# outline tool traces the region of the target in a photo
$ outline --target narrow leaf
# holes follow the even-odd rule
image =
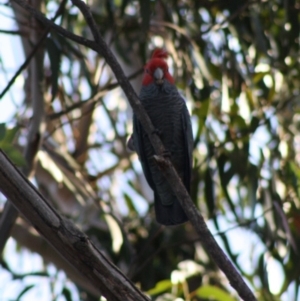
[[[56,42],[51,38],[47,38],[46,43],[47,51],[49,56],[51,68],[51,72],[52,92],[52,99],[54,98],[58,90],[58,81],[60,66],[61,55],[61,51]]]
[[[30,285],[28,286],[27,286],[21,291],[16,300],[17,301],[21,300],[21,299],[26,293],[27,292],[34,287],[34,285]]]
[[[218,287],[210,285],[206,285],[199,288],[196,295],[201,298],[209,298],[209,300],[214,301],[236,301],[236,299],[231,296],[228,292],[226,292]]]
[[[0,141],[5,137],[6,129],[6,124],[4,123],[0,123]]]
[[[171,289],[172,287],[172,283],[171,281],[167,279],[168,280],[163,280],[158,282],[155,286],[154,288],[150,289],[147,293],[150,295],[157,295],[162,293],[166,291]]]

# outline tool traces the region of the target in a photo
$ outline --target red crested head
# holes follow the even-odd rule
[[[168,54],[166,50],[164,49],[157,48],[153,51],[152,56],[151,58],[153,58],[151,59],[156,58],[167,59],[168,58]]]
[[[164,80],[168,80],[172,85],[174,83],[174,79],[168,71],[168,66],[165,60],[166,59],[168,58],[168,53],[163,49],[155,49],[153,53],[151,58],[145,66],[144,69],[144,75],[142,84],[144,85],[148,85],[152,83],[155,83],[159,85],[163,84]]]

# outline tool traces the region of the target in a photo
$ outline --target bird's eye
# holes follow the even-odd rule
[[[148,68],[147,70],[146,68],[145,72],[149,74],[150,73]]]

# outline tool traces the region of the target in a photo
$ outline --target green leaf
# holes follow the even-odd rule
[[[46,45],[50,61],[51,72],[52,90],[52,100],[55,97],[58,90],[58,80],[60,68],[61,54],[61,50],[59,46],[58,47],[58,42],[56,41],[52,38],[47,38],[46,43]]]
[[[108,226],[112,239],[112,248],[115,253],[119,253],[120,250],[123,243],[123,235],[119,225],[117,222],[115,218],[108,214],[105,214],[104,216]]]
[[[300,170],[298,166],[293,162],[289,162],[289,163],[291,167],[291,169],[294,173],[299,180],[300,178]]]
[[[201,53],[199,49],[196,46],[192,48],[191,54],[193,61],[193,62],[199,69],[206,80],[211,81],[213,80],[213,78],[208,68],[206,60],[204,58]]]
[[[133,201],[132,203],[132,198],[126,193],[124,193],[124,197],[128,208],[130,212],[133,212],[137,214],[137,211],[135,207]]]
[[[235,115],[231,117],[231,121],[230,125],[232,126],[235,131],[242,131],[247,129],[247,126],[245,120],[239,115]],[[232,108],[234,107],[233,105]]]
[[[13,142],[13,138],[14,140],[15,136],[19,129],[19,126],[15,126],[14,128],[8,129],[6,128],[4,137],[1,139],[0,137],[0,143],[5,143],[12,144]]]
[[[158,281],[160,282],[156,283],[155,287],[151,289],[147,292],[150,295],[157,295],[162,293],[166,291],[171,289],[172,287],[172,282],[170,280],[166,279],[167,280]]]
[[[66,299],[68,301],[72,301],[72,298],[70,290],[68,288],[64,287],[62,293],[62,294]]]
[[[199,135],[200,135],[205,124],[206,119],[208,114],[209,106],[210,102],[208,98],[207,100],[206,100],[202,102],[201,103],[199,107],[194,109],[193,114],[197,115],[199,119],[198,123],[199,129],[198,128]]]
[[[20,292],[20,293],[17,298],[16,301],[21,300],[22,296],[24,296],[24,294],[34,287],[34,285],[30,285],[26,287]]]
[[[21,152],[13,145],[13,141],[17,132],[18,132],[19,128],[18,126],[15,127],[11,129],[4,128],[4,136],[3,133],[3,124],[0,124],[0,149],[2,149],[9,158],[9,159],[13,161],[13,163],[19,166],[24,166],[26,163],[24,158]]]
[[[259,178],[258,174],[258,170],[257,166],[254,165],[250,163],[247,171],[248,175],[248,182],[247,180],[248,192],[249,200],[251,211],[251,218],[255,219],[255,210],[257,203],[257,197],[256,195],[258,187],[258,178]]]
[[[6,124],[4,123],[0,123],[0,141],[5,137],[6,129]]]
[[[205,172],[205,196],[206,202],[209,212],[210,216],[213,216],[215,211],[215,198],[214,183],[212,178],[212,174],[210,168],[207,168]]]
[[[26,162],[22,154],[17,148],[12,145],[7,143],[3,143],[3,141],[0,141],[0,147],[13,163],[18,166],[23,166],[27,163]]]
[[[21,280],[29,276],[34,276],[45,277],[49,277],[49,274],[45,272],[32,272],[32,273],[16,274],[13,275],[13,279],[16,280]]]
[[[250,123],[250,132],[253,133],[255,132],[259,125],[260,121],[260,119],[255,116],[253,116]]]
[[[197,290],[196,295],[201,298],[209,298],[209,300],[214,301],[236,301],[236,299],[232,297],[229,293],[223,290],[218,287],[210,285],[206,285],[201,287]]]
[[[253,83],[256,84],[263,79],[265,75],[269,75],[270,74],[269,70],[268,72],[258,72],[254,74],[253,79]]]

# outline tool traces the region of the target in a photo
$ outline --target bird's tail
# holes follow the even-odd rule
[[[154,195],[156,219],[158,223],[168,226],[181,224],[187,221],[188,221],[188,219],[177,198],[174,195],[174,200],[172,204],[170,205],[163,205],[158,194],[156,192]]]

